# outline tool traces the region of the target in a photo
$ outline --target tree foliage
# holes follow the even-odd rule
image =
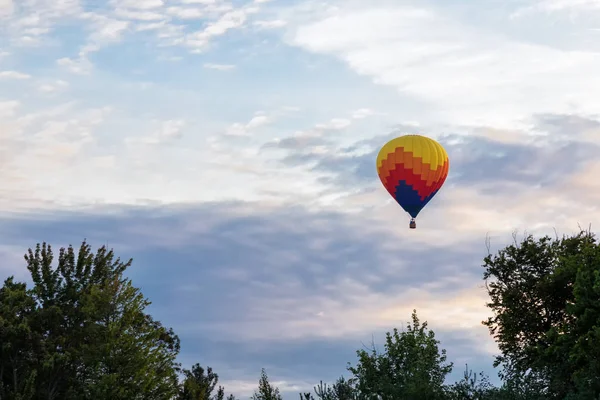
[[[383,353],[379,353],[374,346],[369,353],[365,350],[357,351],[358,361],[357,365],[348,367],[357,383],[357,389],[361,395],[378,396],[383,400],[405,398],[434,400],[443,397],[443,388],[445,376],[452,370],[452,363],[446,364],[446,350],[438,350],[438,344],[434,332],[427,329],[427,322],[421,324],[414,309],[412,316],[412,324],[407,324],[405,332],[399,332],[395,327],[392,333],[387,333]]]
[[[2,299],[0,311],[2,352],[0,372],[3,399],[74,399],[154,400],[173,398],[177,389],[177,366],[175,358],[179,351],[179,340],[172,330],[164,327],[143,311],[149,303],[123,274],[132,261],[122,262],[103,246],[94,254],[84,241],[77,253],[72,247],[60,249],[56,267],[53,266],[54,256],[51,246],[45,243],[28,252],[24,257],[34,285],[27,291],[25,284],[15,284],[11,277],[6,281],[0,295]]]
[[[28,292],[24,283],[15,283],[13,277],[8,277],[0,291],[0,399],[13,400],[24,400],[34,398],[37,370],[33,369],[35,355],[32,343],[35,333],[30,329],[35,316],[36,306],[34,297]]]
[[[574,236],[553,239],[547,236],[536,240],[530,235],[499,251],[497,255],[486,257],[484,261],[484,275],[491,300],[488,304],[494,315],[484,322],[497,341],[502,354],[497,357],[495,365],[503,367],[502,376],[509,381],[516,381],[539,392],[545,399],[596,399],[600,394],[600,340],[600,248],[593,234],[583,231]]]
[[[251,399],[254,400],[282,400],[279,389],[271,384],[270,383],[267,375],[265,369],[262,369],[258,387],[258,391],[255,392]]]
[[[211,367],[207,367],[206,371],[198,363],[192,366],[191,370],[183,370],[184,378],[178,398],[178,400],[224,400],[225,392],[223,387],[219,386],[216,393],[214,395],[213,393],[218,384],[219,376],[213,371]],[[235,396],[229,395],[226,400],[235,400]]]

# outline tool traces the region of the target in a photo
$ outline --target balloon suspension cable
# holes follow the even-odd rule
[[[410,223],[409,225],[410,229],[416,229],[416,222],[414,218],[411,218]]]

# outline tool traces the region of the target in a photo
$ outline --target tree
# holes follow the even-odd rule
[[[353,384],[353,380],[347,380],[346,381],[344,377],[340,377],[333,385],[329,387],[321,381],[319,386],[315,388],[315,392],[320,400],[358,400],[358,393]]]
[[[21,400],[32,399],[35,393],[35,381],[37,372],[34,368],[34,359],[33,348],[31,344],[33,333],[30,328],[31,321],[36,309],[35,299],[27,292],[25,283],[15,283],[13,277],[8,277],[0,291],[0,399],[15,400]]]
[[[259,382],[258,392],[255,392],[250,400],[283,400],[280,394],[278,388],[270,384],[264,367],[261,372],[261,376]]]
[[[565,259],[563,268],[570,271],[577,271],[573,285],[573,301],[566,304],[566,313],[573,322],[562,327],[554,327],[548,335],[551,341],[558,350],[558,354],[567,354],[573,371],[572,376],[576,391],[569,394],[574,398],[576,394],[578,399],[596,399],[600,397],[600,346],[600,246],[592,235],[585,235],[583,239],[581,252]],[[552,360],[552,348],[543,355]]]
[[[51,247],[45,243],[36,246],[35,252],[30,249],[25,257],[33,282],[33,287],[27,291],[25,284],[15,284],[10,277],[1,290],[2,305],[0,311],[2,353],[0,374],[4,399],[21,399],[36,398],[52,400],[91,399],[108,398],[116,400],[125,399],[163,400],[172,399],[178,390],[176,357],[179,351],[179,338],[172,332],[143,311],[150,303],[124,276],[124,272],[131,264],[131,260],[123,263],[104,247],[93,253],[87,243],[83,242],[77,253],[71,246],[60,249],[57,266],[52,268],[54,257]],[[8,372],[17,379],[8,378]]]
[[[386,333],[385,351],[380,355],[373,345],[370,353],[364,350],[357,351],[358,363],[355,367],[348,366],[348,370],[353,374],[361,398],[372,398],[376,396],[384,400],[393,400],[407,398],[416,400],[423,399],[434,400],[444,398],[444,378],[452,369],[452,363],[446,364],[446,350],[438,350],[439,341],[435,339],[435,333],[427,329],[427,322],[420,324],[415,309],[412,314],[412,324],[407,324],[407,330],[401,333],[396,329],[391,333]]]
[[[218,387],[216,394],[213,395],[214,390],[218,382],[219,378],[217,374],[213,372],[212,367],[207,367],[206,372],[199,364],[195,364],[191,370],[183,370],[184,375],[185,377],[177,400],[224,400],[224,388],[221,386]],[[229,395],[227,400],[235,400],[234,395]]]
[[[475,374],[466,364],[463,379],[449,386],[447,389],[446,400],[526,400],[530,398],[526,397],[516,397],[514,392],[510,392],[507,388],[495,388],[489,381],[489,377],[482,372]]]
[[[547,236],[536,240],[530,235],[518,243],[515,236],[515,243],[499,251],[497,255],[488,255],[484,261],[486,287],[491,300],[487,305],[495,315],[483,322],[494,336],[501,351],[494,365],[503,367],[501,374],[508,386],[526,388],[539,393],[539,398],[552,399],[596,399],[600,394],[600,365],[597,361],[600,357],[600,248],[593,234],[583,231],[573,236],[553,239]]]
[[[354,387],[352,380],[347,380],[343,377],[340,377],[333,385],[329,386],[321,381],[314,389],[318,399],[323,400],[358,400],[359,398],[358,393]],[[307,392],[308,393],[300,393],[300,400],[315,400],[311,393]]]

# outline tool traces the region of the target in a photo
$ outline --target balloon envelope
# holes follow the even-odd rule
[[[433,197],[442,186],[448,174],[449,166],[448,155],[442,146],[435,140],[419,135],[406,135],[391,140],[383,146],[377,157],[377,172],[384,186],[390,194],[406,212],[415,218],[423,208]]]

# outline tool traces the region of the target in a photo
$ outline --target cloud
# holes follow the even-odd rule
[[[352,118],[357,119],[361,119],[365,118],[374,114],[375,113],[371,110],[367,108],[357,109],[352,115]]]
[[[284,27],[287,23],[286,21],[278,19],[274,20],[259,20],[254,22],[254,25],[262,29],[275,29]]]
[[[346,128],[346,127],[350,126],[351,122],[350,120],[341,118],[335,118],[324,124],[319,124],[315,125],[316,129],[325,130],[338,130]]]
[[[183,46],[194,52],[204,52],[212,39],[223,35],[229,31],[242,28],[251,16],[258,13],[262,5],[250,1],[237,7],[224,3],[212,1],[182,1],[178,4],[166,3],[161,0],[131,1],[112,1],[101,7],[90,7],[85,3],[81,3],[77,0],[66,0],[57,3],[46,0],[36,0],[25,4],[15,13],[8,14],[12,3],[3,4],[1,13],[10,19],[8,29],[13,42],[19,45],[36,45],[49,44],[56,26],[63,20],[79,20],[85,24],[84,28],[88,33],[87,43],[82,44],[78,60],[82,62],[89,53],[96,52],[101,48],[122,42],[131,37],[131,33],[152,31],[156,33],[154,43],[161,46]],[[202,29],[198,29],[197,20],[201,20],[204,25]],[[64,60],[78,61],[72,57],[59,57]],[[44,19],[40,18],[40,13],[44,13]]]
[[[541,12],[546,13],[552,13],[568,11],[572,12],[575,11],[583,12],[598,11],[600,10],[600,3],[596,0],[538,0],[533,2],[535,4],[519,8],[511,14],[511,18],[518,18]]]
[[[181,3],[184,4],[192,4],[209,5],[213,5],[218,3],[220,1],[218,0],[181,0]]]
[[[265,115],[258,115],[254,117],[246,124],[247,129],[252,129],[260,127],[268,123],[271,120]]]
[[[600,53],[571,46],[549,46],[505,36],[494,30],[484,30],[472,24],[466,24],[451,13],[444,13],[442,9],[409,7],[380,2],[361,7],[355,2],[350,2],[334,11],[323,12],[311,22],[296,24],[288,31],[289,43],[313,53],[332,56],[341,60],[357,73],[370,78],[376,83],[394,87],[400,94],[413,97],[428,107],[427,120],[455,124],[489,125],[504,128],[522,127],[522,121],[536,113],[593,113],[600,105],[599,100],[593,95],[600,87],[600,79],[589,78],[600,66]]]
[[[185,45],[199,51],[205,48],[211,38],[225,34],[228,30],[239,28],[245,24],[249,11],[245,9],[236,9],[223,14],[218,20],[210,24],[205,28],[201,30],[187,34],[184,40]]]
[[[204,17],[204,13],[202,9],[198,8],[190,7],[168,7],[166,10],[167,13],[173,17],[186,20],[191,19],[198,19]]]
[[[185,120],[168,120],[166,121],[153,121],[156,127],[151,135],[139,138],[137,137],[133,138],[129,138],[126,142],[130,144],[149,144],[153,145],[171,143],[172,141],[181,139],[183,136],[182,132],[186,124]]]
[[[24,73],[16,71],[0,71],[0,79],[15,79],[19,80],[30,79],[31,75]]]
[[[285,138],[276,138],[269,142],[263,145],[263,149],[277,148],[280,149],[297,149],[302,155],[309,156],[313,153],[320,154],[324,154],[328,152],[327,144],[332,145],[332,138],[325,135],[342,131],[351,126],[354,120],[366,118],[367,116],[372,115],[373,111],[366,109],[360,109],[353,112],[351,118],[331,118],[328,122],[315,124],[313,128],[307,130],[295,132],[293,135]]]
[[[534,130],[541,133],[549,139],[559,140],[582,139],[592,142],[598,142],[600,130],[600,120],[596,119],[592,116],[586,116],[563,114],[541,114],[534,118],[535,121]]]
[[[19,8],[13,7],[11,12],[3,25],[9,34],[8,38],[17,46],[38,46],[47,43],[46,39],[60,20],[77,17],[81,11],[80,5],[78,0],[51,1],[46,0],[29,1],[19,2]],[[12,2],[3,0],[5,5]],[[0,15],[2,8],[0,7]]]
[[[61,58],[56,61],[57,65],[63,67],[72,73],[86,75],[90,73],[93,67],[92,63],[89,61],[85,55],[81,54],[78,59],[73,59],[66,57]]]
[[[157,12],[141,10],[131,10],[119,8],[115,8],[115,16],[122,18],[131,20],[146,21],[157,21],[164,20],[165,16],[162,14]]]
[[[16,110],[19,106],[21,102],[14,100],[10,100],[6,101],[0,101],[0,117],[10,117],[14,115],[15,115]]]
[[[181,130],[185,125],[185,121],[181,120],[171,120],[167,121],[163,121],[161,124],[161,127],[158,133],[159,138],[168,139],[180,138],[182,135]]]
[[[69,83],[65,81],[61,80],[57,80],[57,81],[50,83],[39,84],[38,90],[45,93],[53,93],[58,92],[63,90],[69,86]]]
[[[14,9],[14,5],[13,0],[0,0],[0,17],[4,17],[9,16],[13,13]]]
[[[80,74],[82,70],[88,72],[91,68],[91,64],[88,58],[89,54],[99,51],[102,47],[122,41],[127,30],[131,25],[131,20],[121,20],[116,9],[117,18],[111,17],[96,13],[85,13],[81,14],[81,18],[86,22],[89,30],[87,41],[80,49],[77,62],[67,59],[67,64],[76,67],[71,67],[71,71]],[[135,10],[128,18],[133,19],[137,17],[147,21],[148,15],[143,12],[136,14]]]
[[[111,0],[109,3],[115,7],[119,7],[135,9],[142,10],[150,10],[160,8],[164,6],[165,2],[162,0]]]
[[[225,135],[230,136],[248,136],[254,130],[268,124],[271,120],[267,115],[258,114],[251,118],[248,122],[244,124],[240,123],[235,123],[230,126],[225,133]]]
[[[67,198],[76,198],[83,186],[68,184],[73,175],[93,167],[97,154],[87,153],[98,145],[93,133],[102,123],[111,110],[109,108],[83,109],[75,107],[74,103],[65,103],[40,112],[25,114],[18,113],[19,101],[9,101],[0,106],[2,122],[2,152],[3,166],[0,170],[0,177],[2,181],[0,210],[15,210],[19,208],[44,207],[52,206],[54,202],[52,193],[59,186],[58,181],[73,188],[64,192]]]
[[[213,69],[217,70],[224,71],[235,69],[235,65],[227,64],[220,64],[206,63],[202,66],[204,66],[204,68]]]

